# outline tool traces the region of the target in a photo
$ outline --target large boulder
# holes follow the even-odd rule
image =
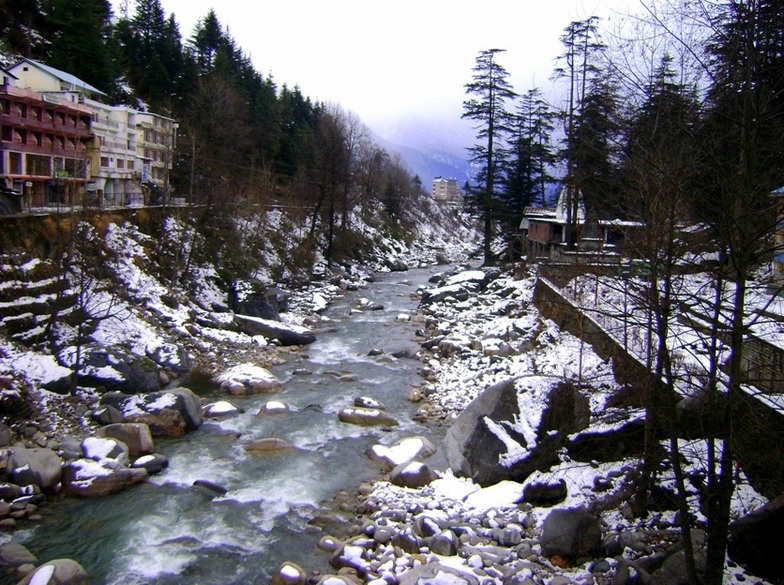
[[[472,295],[484,289],[487,285],[489,281],[497,275],[494,273],[486,273],[481,270],[466,270],[452,275],[446,278],[444,282],[438,287],[433,289],[424,291],[422,295],[421,304],[426,305],[445,301],[449,299],[453,299],[457,301],[463,301],[468,299]]]
[[[484,487],[505,480],[521,482],[536,470],[545,470],[559,462],[559,450],[566,445],[570,434],[585,428],[590,420],[590,402],[571,384],[555,378],[540,376],[530,376],[512,380],[505,380],[490,386],[468,405],[448,431],[443,443],[443,448],[450,466],[458,475],[469,477]]]
[[[54,559],[38,567],[24,578],[16,585],[89,585],[89,576],[83,567],[75,561],[70,559]]]
[[[162,367],[175,373],[182,374],[191,370],[191,359],[184,347],[180,344],[166,343],[158,339],[147,344],[145,351],[146,356]]]
[[[126,444],[114,438],[96,437],[87,437],[82,441],[81,446],[84,457],[95,461],[109,460],[115,462],[120,465],[127,466],[130,462],[129,452]]]
[[[280,313],[286,311],[290,297],[289,293],[277,287],[265,287],[260,282],[243,280],[234,282],[229,293],[229,309],[235,313],[268,320],[280,321]]]
[[[728,552],[731,559],[735,562],[746,567],[754,574],[777,582],[784,579],[784,564],[778,556],[784,549],[784,532],[782,528],[784,524],[784,494],[768,502],[760,508],[733,522],[730,526],[730,538]]]
[[[547,557],[558,556],[569,561],[590,557],[599,552],[601,547],[602,533],[600,521],[583,507],[576,508],[561,508],[552,510],[543,523],[540,541],[543,555]]]
[[[57,353],[57,359],[60,365],[76,370],[77,362],[77,353],[80,353],[77,381],[77,385],[127,393],[146,393],[160,390],[160,367],[152,360],[145,356],[140,356],[131,352],[120,346],[114,345],[110,346],[93,343],[82,346],[79,351],[77,347],[68,347]]]
[[[117,424],[110,424],[99,429],[97,433],[98,437],[103,437],[116,439],[124,443],[128,448],[129,454],[131,458],[137,458],[143,455],[155,453],[155,448],[153,438],[148,425],[141,423],[121,423]]]
[[[122,490],[130,486],[146,481],[148,474],[144,468],[128,468],[110,460],[95,461],[91,459],[78,459],[67,463],[63,468],[62,477],[62,492],[85,497],[102,497]]]
[[[305,327],[280,322],[246,315],[235,314],[234,321],[238,328],[249,335],[260,335],[270,340],[275,340],[281,345],[285,346],[300,345],[306,345],[315,342],[316,338],[315,333],[311,330]]]
[[[52,450],[44,448],[15,448],[7,463],[6,473],[12,482],[18,485],[36,485],[44,489],[50,489],[56,486],[61,480],[62,468],[62,462],[57,453]]]
[[[586,462],[597,461],[607,462],[612,461],[620,461],[626,458],[640,455],[644,452],[645,434],[645,413],[641,410],[621,412],[614,411],[597,421],[589,428],[576,434],[569,438],[568,450],[570,456],[573,460]]]
[[[266,368],[247,363],[230,368],[219,375],[215,378],[215,382],[219,384],[221,388],[230,394],[235,395],[240,395],[279,392],[282,388],[281,382],[271,373]]]
[[[137,395],[127,395],[120,393],[108,393],[101,398],[101,404],[108,404],[118,409],[122,414],[125,422],[148,424],[152,436],[179,436],[188,431],[197,429],[202,425],[201,404],[199,398],[190,390],[186,388],[176,388],[166,391]]]

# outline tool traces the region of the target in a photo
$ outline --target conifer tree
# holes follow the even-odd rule
[[[110,99],[118,94],[117,79],[119,70],[114,57],[111,23],[111,10],[108,0],[45,0],[43,6],[45,21],[44,33],[49,41],[48,50],[45,56],[45,61],[52,66],[72,74],[89,83],[110,96]]]
[[[462,117],[474,121],[476,125],[478,143],[469,149],[472,162],[476,164],[479,170],[476,178],[478,185],[476,203],[484,222],[483,239],[484,262],[489,263],[492,259],[491,245],[493,236],[493,224],[497,217],[499,199],[496,189],[503,184],[503,144],[510,131],[510,119],[505,107],[505,101],[513,99],[516,95],[509,81],[509,73],[496,61],[496,56],[504,50],[498,49],[482,50],[476,59],[472,81],[465,85],[466,93],[474,97],[463,102],[464,113]]]
[[[550,135],[554,128],[553,124],[555,115],[542,97],[541,92],[537,87],[520,96],[515,114],[512,119],[512,134],[506,158],[505,188],[503,198],[508,210],[507,214],[514,226],[518,225],[526,206],[535,204],[546,205],[546,189],[555,179],[551,176],[550,169],[556,160],[550,145]]]

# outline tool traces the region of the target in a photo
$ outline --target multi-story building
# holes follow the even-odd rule
[[[456,179],[449,179],[440,177],[436,177],[433,182],[432,187],[432,198],[438,201],[453,202],[460,201],[461,195],[459,187]]]
[[[23,206],[69,205],[81,203],[84,190],[91,174],[89,148],[95,138],[91,129],[92,111],[84,105],[61,97],[46,95],[26,87],[12,67],[3,74],[3,84],[0,90],[0,176],[5,186],[23,194]]]
[[[154,203],[163,198],[167,200],[170,191],[169,176],[172,164],[178,126],[174,119],[150,112],[138,112],[137,117],[137,129],[138,133],[137,154],[142,163],[142,183],[149,192],[149,200]]]
[[[132,205],[144,203],[140,177],[140,162],[137,157],[137,110],[124,106],[111,106],[85,98],[84,103],[94,112],[93,127],[96,137],[94,147],[91,151],[93,169],[93,181],[87,188],[94,192],[101,205]]]
[[[130,205],[162,202],[169,191],[169,174],[172,164],[174,143],[177,125],[173,119],[152,113],[140,112],[127,106],[112,106],[101,102],[105,94],[74,76],[30,59],[24,59],[9,69],[10,73],[18,78],[16,85],[41,94],[44,99],[64,101],[77,105],[92,113],[91,127],[94,138],[87,152],[91,172],[84,188],[98,204],[105,205]]]

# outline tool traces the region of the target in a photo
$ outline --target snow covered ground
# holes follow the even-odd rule
[[[591,386],[590,409],[594,416],[604,412],[616,386],[612,368],[581,340],[558,329],[553,322],[542,319],[531,303],[535,276],[503,274],[493,280],[483,292],[434,304],[413,319],[444,339],[443,348],[423,363],[422,414],[432,424],[449,425],[485,388],[501,380],[535,375],[579,382]],[[275,359],[275,353],[264,340],[229,329],[228,297],[213,266],[195,267],[190,291],[174,288],[149,269],[150,238],[130,224],[110,225],[105,241],[114,253],[107,259],[116,282],[126,294],[110,294],[108,288],[95,286],[87,297],[88,310],[101,317],[91,338],[98,343],[120,343],[139,356],[166,354],[174,361],[176,346],[184,347],[199,367],[215,373],[253,356],[255,364]],[[457,525],[475,527],[467,539],[478,551],[475,555],[447,556],[425,551],[423,558],[408,553],[405,562],[414,567],[430,558],[486,579],[482,582],[502,583],[504,576],[483,550],[493,530],[518,527],[533,556],[523,557],[516,544],[514,561],[530,562],[531,582],[555,583],[558,575],[573,583],[608,583],[620,566],[611,558],[598,570],[595,561],[575,566],[558,566],[542,556],[536,540],[550,509],[516,504],[525,486],[511,481],[484,488],[443,468],[440,479],[423,488],[400,488],[383,479],[372,484],[363,496],[368,518],[379,524],[386,511],[398,511],[407,523],[422,522],[423,514]],[[49,353],[33,351],[0,339],[0,378],[3,394],[29,397],[39,408],[39,424],[53,440],[68,433],[87,435],[95,431],[87,409],[74,408],[74,397],[42,389],[70,373]],[[282,315],[283,321],[302,326],[348,286],[361,286],[361,281],[391,258],[431,266],[438,252],[453,260],[465,259],[476,239],[469,233],[434,232],[422,234],[416,245],[408,247],[394,240],[380,242],[385,254],[367,267],[347,267],[340,278],[313,281],[306,290],[291,290],[290,310]],[[559,507],[589,506],[601,498],[593,488],[603,479],[619,480],[632,474],[637,461],[632,459],[610,464],[577,464],[564,457],[560,464],[531,476],[526,483],[565,481],[569,496]],[[674,519],[668,511],[634,519],[619,505],[602,512],[603,525],[616,534],[670,529]],[[621,307],[629,298],[595,280],[575,284],[574,296],[591,296]],[[742,481],[735,495],[734,513],[740,515],[759,506],[764,500]],[[541,414],[541,406],[532,400],[520,414],[515,430],[530,438]],[[748,576],[739,567],[728,568],[725,583],[766,583]],[[445,281],[445,286],[458,286],[478,277],[474,268]],[[391,563],[391,572],[405,565],[392,559],[388,550],[377,549],[379,565]],[[76,397],[88,406],[97,399],[93,389],[77,388]],[[694,450],[693,466],[704,460],[704,443],[683,443]],[[73,342],[74,330],[62,329],[59,343],[66,348]],[[635,560],[650,550],[632,547],[628,557]],[[643,339],[643,332],[627,328],[626,338]],[[273,283],[272,273],[259,271],[258,280]],[[183,229],[174,222],[171,230]],[[277,263],[271,256],[268,267]]]

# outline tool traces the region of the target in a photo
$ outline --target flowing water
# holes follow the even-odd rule
[[[365,290],[352,293],[334,303],[327,312],[327,328],[312,345],[292,353],[286,364],[272,369],[285,388],[281,394],[231,398],[245,413],[219,421],[206,421],[202,428],[182,438],[156,441],[156,448],[170,459],[170,468],[146,484],[106,498],[84,501],[70,498],[44,507],[45,523],[15,536],[43,561],[65,557],[79,561],[91,576],[92,584],[237,584],[266,583],[282,561],[293,560],[307,569],[327,567],[327,554],[315,550],[321,531],[309,526],[309,520],[329,509],[329,503],[339,490],[355,491],[361,482],[381,473],[365,454],[374,443],[390,444],[402,437],[430,432],[411,418],[417,407],[408,401],[409,390],[420,381],[417,371],[421,364],[413,359],[392,360],[367,356],[372,348],[393,352],[418,349],[413,324],[396,318],[415,309],[417,303],[410,296],[433,272],[419,269],[403,273],[383,274]],[[340,423],[336,412],[352,404],[356,396],[369,396],[385,404],[401,425],[391,430]],[[246,444],[264,437],[282,438],[296,447],[294,451],[266,454],[245,451]],[[257,416],[259,409],[270,400],[282,401],[296,410],[288,415]],[[229,489],[223,498],[192,485],[196,479],[206,479]],[[359,297],[365,296],[385,309],[376,311],[351,312]],[[215,400],[227,398],[211,390],[199,393]]]

